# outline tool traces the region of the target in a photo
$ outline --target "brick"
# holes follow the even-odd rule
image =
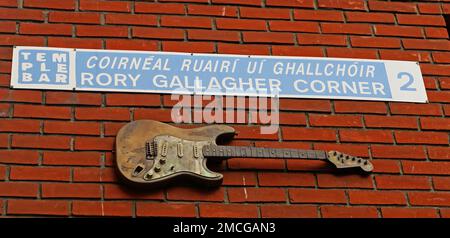
[[[131,3],[129,2],[125,2],[117,1],[113,2],[104,0],[80,0],[79,5],[79,9],[84,11],[85,10],[99,11],[122,12],[130,12],[131,10]]]
[[[138,202],[136,205],[136,216],[139,217],[196,217],[196,208],[194,204],[189,204],[167,203],[150,203]]]
[[[2,165],[0,167],[0,181],[4,181],[6,179],[6,175],[7,167]],[[0,208],[2,207],[0,203]]]
[[[216,25],[217,29],[222,30],[260,30],[264,31],[267,29],[266,24],[266,22],[262,20],[244,19],[235,19],[221,18],[217,18],[216,21]]]
[[[377,37],[357,36],[352,36],[351,38],[350,36],[351,44],[354,47],[361,47],[380,48],[400,48],[400,39],[395,38]]]
[[[42,11],[40,10],[22,9],[4,8],[0,8],[0,19],[5,20],[27,20],[42,21],[44,20],[44,16]]]
[[[368,149],[367,145],[346,144],[325,143],[314,143],[314,149],[319,150],[323,150],[327,151],[334,150],[341,151],[339,152],[350,154],[354,156],[365,157],[369,157]]]
[[[89,122],[76,122],[56,121],[45,121],[44,124],[44,131],[45,133],[54,134],[68,134],[89,135],[100,135],[100,125],[99,123]]]
[[[429,102],[435,102],[446,103],[450,103],[450,91],[430,91],[427,93]],[[448,69],[450,69],[450,67],[443,66],[442,69],[442,75],[446,76],[449,75],[450,75]],[[436,75],[441,75],[440,73]],[[425,71],[424,74],[426,73]],[[440,68],[439,70],[441,70]]]
[[[438,162],[406,161],[402,161],[403,172],[406,174],[418,174],[439,175],[449,175],[450,173],[450,162]]]
[[[16,0],[1,0],[0,2],[0,6],[15,7],[19,6],[18,5]]]
[[[376,11],[397,12],[401,12],[414,13],[417,11],[416,8],[416,4],[414,3],[400,2],[389,2],[381,1],[369,0],[368,4],[370,11]]]
[[[432,50],[450,50],[450,42],[447,40],[432,40],[426,39],[428,40],[418,39],[402,39],[402,42],[405,49],[411,49]]]
[[[343,190],[327,190],[305,189],[289,189],[290,202],[293,203],[346,203],[346,198]]]
[[[324,45],[341,46],[345,46],[347,45],[347,41],[345,36],[341,35],[329,35],[309,34],[297,34],[297,40],[300,45]]]
[[[395,36],[414,37],[423,37],[422,29],[418,27],[404,26],[383,25],[374,25],[374,27],[375,35],[380,36]]]
[[[160,28],[137,27],[136,27],[132,27],[132,36],[134,37],[138,37],[156,39],[184,39],[184,31],[180,29]]]
[[[76,137],[75,140],[74,148],[77,150],[112,150],[114,146],[115,138],[103,138],[83,137]]]
[[[269,19],[290,19],[290,13],[289,9],[268,8],[256,8],[244,7],[240,7],[240,17],[243,18],[248,18]]]
[[[39,120],[33,120],[13,119],[3,119],[1,124],[0,125],[0,131],[3,132],[35,132],[39,133],[40,131],[40,124],[41,124]]]
[[[427,52],[408,51],[388,50],[380,50],[380,59],[395,60],[412,61],[429,62],[431,61],[431,57],[429,53]]]
[[[42,197],[45,198],[101,198],[101,190],[100,185],[96,184],[85,184],[79,183],[75,184],[59,183],[47,183],[42,185]]]
[[[373,172],[378,173],[390,173],[399,174],[400,172],[400,167],[398,161],[388,160],[382,160],[378,159],[372,161],[374,168]]]
[[[437,116],[441,116],[442,114],[439,104],[423,104],[403,103],[389,103],[390,110],[392,114],[409,115],[420,115]]]
[[[89,38],[91,39],[83,38],[78,38],[58,37],[48,37],[48,46],[51,47],[81,48],[96,49],[101,49],[103,48],[102,41],[101,39],[95,39]],[[79,93],[77,94],[81,94],[83,93]]]
[[[436,190],[450,190],[450,178],[448,177],[434,177],[432,178],[433,184],[433,188]]]
[[[447,77],[443,78],[439,78],[438,81],[441,89],[450,89],[450,77]],[[448,56],[450,57],[450,53]],[[450,63],[450,60],[449,61]]]
[[[18,104],[14,106],[14,112],[13,116],[16,117],[38,118],[55,119],[70,119],[71,117],[70,107],[63,107],[36,105],[30,105]]]
[[[21,180],[44,181],[70,181],[70,168],[43,167],[39,167],[17,166],[12,166],[10,173],[10,180]]]
[[[261,127],[259,126],[242,126],[238,125],[240,126],[233,126],[236,131],[237,134],[235,138],[238,139],[258,139],[277,140],[279,135],[275,134],[261,134]]]
[[[229,17],[236,17],[237,15],[237,7],[225,6],[219,6],[199,5],[188,5],[187,7],[187,11],[188,15],[216,16]]]
[[[49,22],[68,23],[72,23],[91,24],[100,24],[100,15],[99,13],[87,12],[67,12],[51,11],[48,16]]]
[[[103,186],[104,194],[104,198],[107,199],[113,199],[117,200],[118,199],[123,200],[121,199],[130,200],[140,199],[151,200],[162,200],[164,197],[163,191],[160,189],[154,189],[151,191],[146,191],[138,190],[126,187],[127,186],[112,184],[104,184]]]
[[[424,117],[420,118],[420,124],[422,129],[429,130],[450,130],[450,119],[448,118],[439,118],[427,117]]]
[[[378,218],[378,213],[376,207],[359,207],[337,206],[322,206],[320,210],[323,218]]]
[[[42,93],[38,91],[28,90],[17,90],[1,89],[0,87],[0,100],[3,102],[22,102],[37,103],[41,103],[42,99]]]
[[[106,122],[108,123],[104,123],[104,135],[107,136],[116,136],[119,131],[126,123],[120,123]]]
[[[293,44],[294,42],[294,35],[290,33],[285,33],[265,32],[243,32],[243,40],[244,42],[255,43],[276,43],[289,44]]]
[[[446,26],[445,21],[443,17],[442,16],[422,15],[401,14],[397,14],[397,20],[399,24],[404,25],[417,25],[422,26],[426,25],[433,26]]]
[[[378,58],[377,53],[377,51],[373,49],[361,49],[355,48],[357,49],[347,48],[334,47],[332,48],[328,48],[326,49],[328,58],[329,57],[350,58],[371,59],[376,59]]]
[[[436,211],[436,209],[428,208],[411,208],[389,207],[384,207],[382,208],[381,209],[382,217],[385,218],[437,218],[439,217]]]
[[[325,21],[331,21],[344,22],[344,17],[342,12],[341,11],[329,10],[303,10],[298,9],[294,10],[294,19],[297,20],[304,20]]]
[[[450,63],[450,52],[432,52],[433,60],[437,63]]]
[[[5,45],[9,46],[18,45],[37,46],[44,46],[45,44],[45,38],[41,36],[32,36],[12,35],[0,35],[0,45]]]
[[[214,4],[226,4],[245,5],[257,6],[261,6],[261,1],[259,0],[212,0],[210,1]]]
[[[258,181],[260,186],[278,186],[282,187],[289,186],[312,187],[316,186],[315,185],[315,178],[313,174],[291,173],[275,173],[263,172],[258,174]]]
[[[106,49],[130,50],[139,50],[150,51],[154,51],[158,50],[158,44],[156,41],[146,40],[135,40],[115,39],[107,39],[106,42]]]
[[[405,176],[376,176],[375,179],[376,185],[378,189],[392,189],[399,190],[406,189],[423,190],[427,190],[431,189],[430,183],[428,177],[420,176],[407,176],[403,175]]]
[[[284,160],[276,159],[263,159],[265,160],[257,159],[249,159],[251,158],[239,159],[238,158],[228,161],[228,167],[231,169],[238,169],[240,170],[245,169],[249,169],[270,170],[274,170],[276,169],[281,170],[285,168],[285,164]]]
[[[297,7],[310,8],[314,8],[314,1],[312,0],[267,0],[266,2],[266,6],[272,6],[291,7]]]
[[[76,34],[77,36],[86,37],[128,37],[128,28],[124,26],[99,26],[81,25],[77,25],[76,30]]]
[[[408,194],[410,202],[411,205],[426,206],[449,206],[450,204],[450,193],[436,192],[411,192]]]
[[[159,95],[141,94],[124,94],[126,93],[111,94],[111,93],[106,95],[106,105],[109,106],[158,106],[161,104],[160,97]]]
[[[331,106],[330,101],[326,100],[314,100],[294,99],[280,99],[280,104],[279,106],[281,110],[305,111],[326,112],[330,112],[331,110]]]
[[[178,4],[164,3],[165,4],[159,3],[152,3],[140,2],[136,2],[135,5],[135,12],[138,13],[143,13],[164,14],[184,14],[185,12],[184,7],[182,4]]]
[[[74,168],[73,171],[73,181],[76,182],[103,182],[101,183],[108,182],[117,182],[118,180],[116,170],[115,172],[113,168],[102,168],[104,169],[96,168]]]
[[[0,104],[0,117],[9,117],[10,111],[11,106],[8,104]]]
[[[365,0],[319,0],[318,4],[319,8],[336,8],[340,9],[357,10],[366,10],[365,3],[364,5]]]
[[[440,210],[441,218],[450,218],[450,209],[441,209],[443,208],[439,209]],[[450,10],[449,11],[450,13]]]
[[[10,22],[2,22],[2,25],[0,27],[0,32],[5,33],[16,33],[16,22],[12,22],[12,21]]]
[[[0,47],[0,59],[3,59],[8,60],[12,59],[13,51],[14,50],[10,47]],[[3,78],[6,78],[6,75],[1,76],[3,77],[2,79],[3,81]],[[14,21],[14,29],[16,23]],[[8,25],[10,24],[5,22],[6,25]],[[8,86],[9,84],[9,77],[8,79]],[[15,30],[14,31],[15,33]]]
[[[448,134],[443,132],[423,132],[401,131],[395,131],[394,134],[397,143],[402,144],[447,144],[447,146],[449,142],[448,138]]]
[[[337,127],[362,127],[362,117],[360,116],[346,115],[329,115],[313,114],[309,114],[309,121],[311,126]]]
[[[332,129],[328,129],[308,128],[299,128],[283,127],[282,130],[283,139],[286,140],[302,140],[323,141],[335,141],[336,139],[336,131]]]
[[[75,113],[75,118],[79,120],[106,120],[125,121],[130,120],[130,114],[129,109],[123,108],[83,108],[79,107],[81,108],[76,108]]]
[[[95,152],[78,152],[56,151],[45,151],[43,154],[43,159],[42,163],[46,165],[65,165],[86,166],[100,166],[101,153]]]
[[[134,118],[135,120],[144,119],[150,119],[165,122],[173,122],[171,114],[171,110],[165,109],[140,109],[140,108],[134,110]]]
[[[14,149],[16,150],[0,150],[0,163],[9,164],[9,163],[14,164],[32,164],[36,165],[38,162],[39,157],[39,153],[37,151],[27,150],[20,150]]]
[[[32,197],[36,198],[38,194],[38,184],[34,183],[20,182],[1,182],[0,185],[0,196],[5,197]]]
[[[425,160],[426,159],[426,155],[423,146],[402,146],[380,145],[372,145],[371,148],[372,152],[372,156],[375,158],[387,158],[400,159],[421,159]]]
[[[395,191],[364,191],[349,191],[350,204],[362,204],[393,205],[405,205],[406,201],[404,193]]]
[[[446,28],[430,27],[425,27],[424,30],[425,30],[425,34],[426,38],[443,38],[447,39],[449,36],[447,31]]]
[[[0,148],[7,148],[9,145],[9,140],[10,142],[9,135],[7,134],[0,134]]]
[[[157,24],[157,17],[152,15],[136,14],[131,15],[129,14],[122,14],[118,13],[116,14],[106,14],[105,17],[105,23],[107,24],[128,25],[137,25],[156,26]]]
[[[318,174],[317,176],[318,186],[322,188],[373,188],[373,184],[372,179],[370,176],[355,175],[348,175],[328,174]]]
[[[14,134],[12,140],[12,147],[17,148],[30,148],[51,149],[70,149],[70,137],[66,136],[50,136],[26,135]]]
[[[101,105],[101,101],[102,101],[100,93],[87,93],[79,92],[75,93],[69,92],[46,92],[46,104],[50,104],[73,105]]]
[[[450,160],[450,148],[446,147],[434,147],[428,146],[427,149],[429,158],[435,160]]]
[[[215,31],[209,30],[188,30],[188,39],[191,40],[195,40],[216,41],[222,41],[235,42],[239,42],[240,38],[239,32],[231,31],[219,31],[213,30]]]
[[[221,188],[210,190],[201,189],[188,187],[172,187],[168,189],[167,190],[167,199],[169,200],[192,201],[214,201],[219,202],[224,201],[224,194],[225,192],[223,188]]]
[[[322,172],[323,171],[329,172],[334,170],[335,166],[331,165],[330,163],[323,160],[306,160],[290,159],[292,160],[287,160],[287,169],[290,171],[305,171],[309,172],[318,171]]]
[[[418,3],[417,5],[419,12],[419,13],[430,14],[441,14],[442,12],[440,6],[441,5],[430,3]]]
[[[76,216],[110,216],[131,217],[132,215],[132,202],[103,201],[98,202],[96,201],[74,201],[72,205],[72,214]]]
[[[261,217],[264,218],[317,218],[318,216],[317,207],[313,206],[295,205],[262,205],[261,208]]]
[[[367,127],[378,128],[397,128],[414,129],[418,128],[418,126],[417,119],[413,117],[395,116],[387,116],[369,115],[365,115],[364,118],[365,124]]]
[[[286,200],[285,193],[284,189],[278,188],[248,188],[245,187],[241,188],[228,188],[228,198],[230,202],[285,202]]]
[[[73,0],[61,1],[54,2],[50,1],[32,0],[26,0],[23,2],[23,6],[28,8],[35,8],[54,9],[73,10],[75,9],[75,3]]]
[[[49,200],[8,200],[8,205],[7,214],[10,215],[49,215],[60,216],[69,215],[69,201]]]
[[[216,49],[215,51],[214,43],[210,42],[182,42],[168,41],[162,43],[162,47],[164,51],[176,52],[201,53],[215,53]]]
[[[321,23],[322,29],[322,33],[329,34],[345,34],[366,35],[371,35],[372,33],[371,26],[368,24],[361,24],[355,23],[351,24],[347,23],[348,24],[334,23]]]
[[[395,18],[394,14],[388,13],[360,12],[345,12],[347,22],[360,22],[381,23],[395,23]]]
[[[291,56],[305,56],[320,57],[324,56],[322,49],[323,48],[311,46],[299,46],[301,47],[295,46],[289,46],[275,45],[273,46],[272,47],[272,55]],[[287,99],[285,100],[289,100],[291,99]]]
[[[237,172],[231,171],[223,171],[225,172],[221,172],[224,176],[223,182],[222,184],[226,186],[254,186],[257,184],[256,177],[256,173],[254,172],[241,172],[235,171]]]
[[[232,204],[209,204],[201,203],[199,206],[199,211],[200,217],[211,218],[254,218],[258,217],[258,209],[256,205]]]
[[[192,17],[172,16],[161,16],[161,26],[166,27],[166,26],[173,27],[181,27],[202,28],[211,28],[212,26],[211,20],[210,18],[202,17]]]
[[[269,21],[269,27],[271,31],[276,31],[297,32],[319,33],[319,24],[315,22],[299,21],[294,22],[288,21]]]
[[[340,130],[339,133],[340,138],[342,142],[355,142],[376,143],[392,143],[393,141],[392,133],[388,131],[378,130]]]

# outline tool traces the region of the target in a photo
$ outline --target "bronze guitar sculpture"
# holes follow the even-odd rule
[[[353,168],[358,167],[367,172],[372,171],[373,167],[369,160],[351,156],[335,151],[306,150],[235,146],[221,146],[216,144],[218,140],[232,139],[235,134],[234,128],[224,125],[213,125],[190,129],[183,129],[152,120],[137,120],[129,123],[122,127],[118,133],[116,140],[116,164],[119,172],[126,181],[136,185],[156,185],[171,181],[177,178],[190,178],[206,185],[217,186],[222,183],[223,175],[209,170],[206,165],[206,160],[222,160],[235,157],[240,158],[278,158],[301,159],[316,159],[327,160],[339,168]]]

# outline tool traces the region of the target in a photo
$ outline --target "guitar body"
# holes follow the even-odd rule
[[[206,166],[206,159],[201,152],[204,145],[216,145],[217,139],[232,139],[236,131],[231,127],[223,125],[214,125],[189,129],[183,129],[159,122],[151,120],[137,120],[129,123],[122,127],[118,133],[116,140],[116,164],[120,175],[128,182],[134,185],[160,185],[177,180],[181,180],[190,179],[205,185],[214,186],[220,185],[223,179],[223,175],[209,170]]]

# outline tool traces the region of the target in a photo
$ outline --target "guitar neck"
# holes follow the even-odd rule
[[[206,157],[218,159],[227,159],[235,157],[242,158],[276,158],[299,159],[319,159],[323,160],[327,159],[327,154],[325,151],[317,150],[311,150],[289,149],[269,148],[259,147],[237,146],[225,146],[212,145],[208,146],[203,146],[203,155]]]

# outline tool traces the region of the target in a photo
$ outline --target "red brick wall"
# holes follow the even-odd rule
[[[88,0],[0,0],[0,216],[7,216],[92,216],[109,216],[268,217],[450,217],[450,150],[449,146],[450,112],[450,47],[443,14],[450,14],[450,1],[393,2],[369,0],[206,0],[110,1]],[[176,187],[143,192],[128,189],[117,181],[113,168],[113,144],[117,130],[131,119],[154,119],[169,122],[171,103],[168,96],[153,94],[84,93],[9,89],[12,49],[14,45],[194,52],[387,59],[420,61],[430,103],[424,104],[327,100],[281,99],[281,133],[262,137],[254,132],[258,125],[236,125],[239,135],[234,144],[319,149],[337,149],[354,155],[372,158],[376,171],[368,176],[335,172],[332,167],[319,161],[234,159],[215,169],[225,173],[224,185],[218,188],[206,190],[184,187]]]

